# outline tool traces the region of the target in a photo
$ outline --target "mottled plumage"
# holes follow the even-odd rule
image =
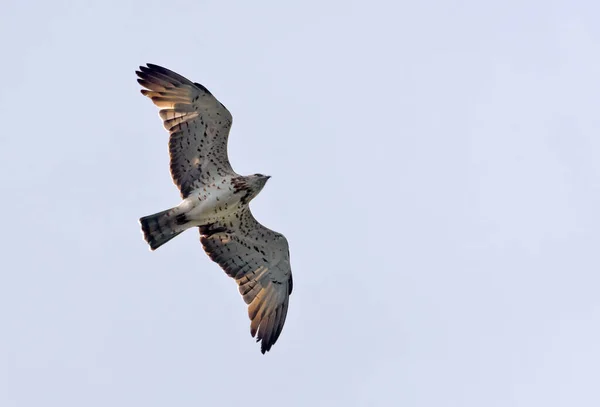
[[[211,259],[220,265],[226,273],[238,283],[240,293],[247,304],[251,325],[251,335],[261,342],[261,353],[268,352],[280,335],[286,318],[292,281],[288,244],[284,236],[261,225],[253,216],[248,205],[251,200],[261,191],[269,177],[261,174],[241,176],[233,171],[227,155],[227,141],[232,122],[232,115],[205,87],[165,68],[150,63],[136,71],[139,83],[145,88],[140,92],[148,97],[160,108],[159,114],[170,134],[169,147],[171,176],[180,190],[183,201],[176,207],[139,219],[145,238],[153,251],[190,227],[199,227],[202,246]]]

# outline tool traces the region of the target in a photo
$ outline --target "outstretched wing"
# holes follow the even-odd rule
[[[170,168],[172,177],[185,199],[193,190],[214,182],[218,178],[228,175],[236,175],[229,162],[227,151],[227,141],[232,122],[232,115],[205,87],[163,67],[147,63],[147,67],[143,66],[137,71],[138,81],[144,88],[141,93],[148,97],[161,109],[159,114],[170,134],[169,148],[170,154]]]
[[[220,265],[229,276],[235,279],[245,302],[249,305],[248,312],[251,323],[251,335],[261,342],[261,353],[268,352],[280,335],[286,318],[289,300],[293,285],[290,263],[288,244],[284,236],[265,227],[255,220],[248,207],[230,219],[200,228],[202,246],[211,259]]]

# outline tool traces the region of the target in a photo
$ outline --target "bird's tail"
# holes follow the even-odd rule
[[[151,250],[155,250],[175,237],[187,229],[186,224],[185,214],[179,214],[178,208],[174,208],[140,218],[140,222],[144,236],[144,238],[150,246]]]

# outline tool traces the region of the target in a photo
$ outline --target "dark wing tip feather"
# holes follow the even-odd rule
[[[164,86],[165,81],[171,85],[177,85],[186,84],[195,87],[209,95],[214,97],[214,95],[203,85],[199,83],[191,81],[185,77],[175,72],[161,66],[155,64],[147,63],[147,66],[140,66],[138,70],[135,71],[139,78],[138,81],[142,86],[147,86],[148,82],[155,85]],[[140,83],[140,79],[147,80],[146,84]],[[221,104],[225,109],[227,108]]]
[[[181,83],[194,84],[190,80],[179,74],[173,71],[163,67],[155,64],[147,63],[148,68],[142,69],[144,71],[148,73],[157,73],[177,80],[183,82]]]
[[[168,69],[156,64],[150,63],[146,63],[147,68],[145,69],[150,69],[160,71],[169,71]]]
[[[282,332],[287,314],[287,300],[286,303],[281,304],[268,315],[263,315],[256,330],[251,330],[252,337],[256,337],[256,342],[261,342],[261,353],[264,354],[269,351],[278,340]]]
[[[283,328],[280,324],[280,319],[281,317],[279,308],[267,317],[263,318],[257,338],[257,343],[260,339],[261,343],[261,353],[264,354],[269,351],[272,347],[277,341]]]

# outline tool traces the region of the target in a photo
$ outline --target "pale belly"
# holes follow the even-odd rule
[[[184,200],[178,207],[185,216],[191,227],[209,224],[223,219],[241,209],[241,199],[243,194],[239,193],[235,193],[228,186],[213,184],[194,193]]]

